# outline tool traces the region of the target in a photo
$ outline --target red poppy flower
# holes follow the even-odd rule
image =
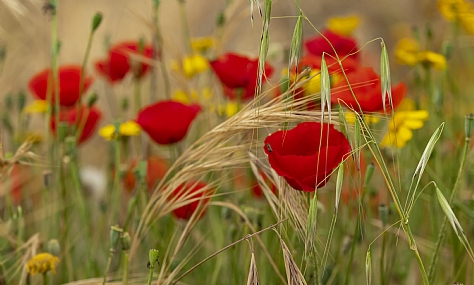
[[[336,89],[331,95],[331,102],[344,104],[356,111],[360,111],[358,104],[358,102],[363,112],[384,112],[384,104],[381,92],[381,83],[380,76],[371,68],[362,68],[354,72],[348,74],[347,77],[356,98],[357,98],[357,103],[348,87],[346,80],[340,82],[333,87]],[[407,91],[406,85],[404,83],[400,83],[393,87],[392,88],[392,99],[393,107],[396,108],[401,102],[405,96]],[[391,110],[388,96],[386,96],[385,106],[388,113]]]
[[[322,34],[324,37],[320,35],[306,41],[305,44],[306,48],[310,54],[317,56],[322,56],[323,52],[329,55],[335,56],[334,49],[339,57],[340,59],[358,50],[357,43],[355,39],[351,37],[339,35],[329,30],[325,30]],[[358,60],[358,53],[351,55],[354,60]],[[329,43],[329,41],[332,45],[332,48]]]
[[[77,144],[81,144],[91,137],[94,133],[99,121],[102,117],[102,113],[98,109],[94,107],[89,107],[84,106],[81,108],[81,114],[79,115],[79,119],[84,125],[81,135]],[[59,116],[59,122],[66,122],[71,128],[75,125],[79,107],[77,108],[67,109],[61,110]],[[51,122],[51,128],[53,133],[56,134],[56,128],[55,119],[52,115]],[[85,119],[82,117],[87,116]],[[82,121],[85,120],[85,123]]]
[[[153,191],[158,181],[162,179],[165,175],[167,171],[168,166],[165,160],[159,157],[155,156],[147,157],[147,178],[146,176],[147,187],[149,191]],[[135,188],[136,182],[136,178],[134,172],[134,168],[138,165],[139,159],[134,159],[130,164],[129,168],[125,174],[124,181],[124,189],[130,192]]]
[[[174,216],[180,219],[184,219],[186,220],[190,219],[193,214],[198,208],[199,204],[202,203],[204,207],[205,207],[211,198],[205,196],[209,196],[209,191],[201,190],[207,186],[207,184],[203,182],[192,182],[181,185],[173,191],[172,197],[175,202],[179,200],[180,197],[185,196],[187,200],[195,200],[191,202],[174,210],[173,211]],[[199,218],[202,218],[206,210],[204,209]]]
[[[133,63],[131,60],[130,54],[139,54],[139,43],[135,42],[125,42],[112,46],[108,53],[108,57],[104,60],[97,61],[95,65],[98,72],[108,78],[110,82],[116,82],[122,80],[128,72],[132,70],[135,72],[134,76],[139,78],[145,75],[150,66],[146,64],[141,64],[137,67],[133,67]],[[141,53],[144,56],[148,58],[152,58],[153,50],[152,45],[146,45]]]
[[[258,69],[258,59],[252,59],[232,53],[227,53],[210,62],[212,68],[224,86],[224,93],[229,99],[234,100],[238,98],[242,100],[251,99],[254,97],[255,91],[257,85]],[[270,77],[273,72],[273,68],[269,63],[265,63],[264,77]]]
[[[176,101],[169,100],[155,103],[146,107],[139,112],[138,117],[136,121],[142,128],[156,143],[164,145],[171,144],[181,141],[186,135],[189,127],[201,109],[200,105],[194,104],[188,106]]]
[[[58,68],[60,94],[59,95],[60,105],[65,106],[72,106],[77,102],[80,96],[79,91],[80,88],[81,66],[70,65],[72,66],[63,66]],[[53,103],[55,99],[55,85],[53,81],[52,69],[45,69],[31,78],[29,82],[29,89],[38,99],[47,100],[48,87],[51,89]],[[83,93],[86,92],[93,81],[92,77],[86,77],[84,80]]]
[[[281,176],[287,181],[290,186],[297,190],[302,190],[306,192],[311,192],[325,185],[334,169],[348,156],[351,150],[350,144],[344,134],[336,130],[332,124],[322,124],[318,122],[307,122],[299,124],[294,128],[290,130],[278,131],[268,136],[265,140],[264,150],[268,157],[271,167]]]

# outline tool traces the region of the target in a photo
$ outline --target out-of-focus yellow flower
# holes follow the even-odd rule
[[[191,41],[192,49],[197,52],[199,53],[203,53],[207,51],[209,49],[214,46],[215,42],[214,38],[212,37],[200,37],[198,38],[192,38]]]
[[[173,61],[171,64],[171,68],[176,71],[181,72],[188,78],[191,78],[200,73],[208,69],[209,65],[209,64],[206,58],[201,55],[196,54],[196,55],[187,56],[183,58],[181,66],[177,61]]]
[[[380,146],[387,147],[392,146],[396,148],[403,148],[407,142],[411,140],[413,136],[413,130],[422,128],[429,115],[427,110],[419,110],[415,111],[399,111],[395,112],[390,122],[388,132],[383,139]]]
[[[446,68],[446,58],[441,54],[433,52],[428,50],[420,51],[418,42],[414,39],[410,38],[403,38],[396,43],[395,55],[398,63],[404,65],[408,65],[413,66],[419,63],[430,66],[438,70],[442,70]]]
[[[422,64],[426,64],[433,67],[438,70],[444,70],[446,67],[446,58],[442,55],[441,54],[430,51],[424,51],[419,53],[418,54],[418,59]]]
[[[128,121],[126,122],[121,124],[119,128],[120,135],[123,136],[136,136],[140,134],[141,130],[141,128],[136,122],[132,121]],[[111,124],[110,124],[103,127],[99,130],[99,135],[107,140],[111,140],[114,139],[115,135],[115,126]]]
[[[416,110],[416,105],[415,101],[409,98],[405,98],[399,105],[396,109],[396,111],[412,111]]]
[[[334,17],[329,19],[327,23],[327,28],[331,31],[337,34],[347,36],[351,35],[354,29],[358,26],[359,22],[359,18],[358,17],[353,15],[354,16],[340,17]]]
[[[455,21],[455,20],[460,18],[460,14],[461,15],[469,11],[471,8],[469,3],[463,0],[439,0],[438,3],[438,7],[441,13],[447,21]]]
[[[173,100],[180,102],[187,105],[197,102],[204,103],[202,102],[208,101],[212,99],[212,93],[210,89],[206,87],[201,90],[200,94],[194,89],[189,93],[187,93],[183,90],[179,89],[175,91],[172,97]]]
[[[460,22],[465,31],[469,34],[474,35],[474,10],[470,10],[469,12],[464,13],[460,15]]]
[[[355,124],[355,122],[357,118],[355,113],[350,111],[345,111],[344,114],[346,122],[350,124]],[[379,122],[380,120],[380,118],[375,115],[365,114],[364,115],[364,120],[369,124],[374,124]]]
[[[304,86],[305,92],[307,94],[315,94],[320,92],[321,90],[321,80],[320,71],[316,69],[312,69],[309,75],[310,79],[311,78],[309,81],[308,80]]]
[[[42,274],[51,271],[55,274],[56,274],[56,265],[60,262],[59,258],[55,256],[48,253],[41,253],[36,255],[29,260],[26,265],[27,270],[30,275],[34,275],[38,273]]]
[[[46,113],[48,106],[48,105],[47,101],[43,100],[35,100],[30,104],[24,107],[23,112],[24,113],[30,114],[35,113]]]
[[[402,38],[397,42],[395,50],[395,55],[397,60],[399,64],[408,65],[412,66],[417,64],[418,63],[418,59],[417,54],[419,50],[419,46],[418,42],[414,39],[410,38]]]
[[[211,111],[217,111],[217,113],[219,116],[223,116],[224,115],[228,117],[229,118],[233,116],[238,113],[239,109],[239,107],[237,103],[233,102],[229,102],[229,103],[217,105],[217,107],[215,110],[212,106],[211,109]]]

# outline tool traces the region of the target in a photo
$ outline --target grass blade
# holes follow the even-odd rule
[[[294,65],[296,70],[296,76],[298,73],[298,64],[301,54],[302,34],[303,30],[302,29],[302,13],[300,12],[299,16],[295,25],[289,53],[289,57],[288,74],[290,74],[291,69]]]
[[[329,123],[331,123],[331,111],[330,90],[331,86],[330,85],[330,79],[327,65],[323,54],[321,61],[321,72],[320,76],[321,80],[321,117],[322,115],[321,121],[323,121],[325,108],[327,105],[328,111]]]
[[[393,111],[393,105],[391,89],[390,69],[389,64],[388,53],[384,42],[381,43],[382,47],[381,58],[380,62],[381,66],[380,65],[381,73],[381,82],[382,94],[384,113],[386,112],[386,97],[388,94],[391,111],[392,109]]]

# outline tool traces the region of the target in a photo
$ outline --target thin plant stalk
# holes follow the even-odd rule
[[[105,272],[103,278],[102,285],[105,285],[107,277],[107,275],[109,271],[111,266],[112,260],[115,251],[112,247],[109,252],[109,255],[107,263]]]
[[[129,271],[128,273],[129,267],[129,254],[126,252],[124,252],[124,256],[123,275],[123,285],[127,285],[128,283],[128,279]]]
[[[154,28],[154,43],[153,58],[155,61],[158,60],[158,54],[161,58],[160,63],[166,99],[170,99],[171,97],[169,78],[167,71],[165,62],[163,59],[164,48],[162,35],[161,31],[161,27],[159,23],[159,13],[160,1],[154,0],[154,22],[153,20]],[[156,74],[153,74],[152,81],[150,97],[150,103],[157,101],[156,94],[156,80],[157,82]],[[153,71],[156,72],[158,68],[153,68]]]
[[[448,216],[444,215],[443,221],[438,234],[438,238],[436,244],[435,251],[432,258],[429,269],[428,280],[431,282],[433,282],[435,275],[435,271],[437,263],[437,260],[439,256],[440,249],[445,237],[445,230],[447,223],[447,217]],[[471,138],[466,136],[463,150],[461,158],[461,162],[455,182],[449,198],[449,204],[452,205],[455,196],[461,179],[466,160],[469,149],[470,139]]]
[[[111,198],[112,196],[111,216],[110,223],[112,224],[116,223],[119,208],[120,200],[120,191],[119,187],[120,177],[120,161],[121,157],[120,152],[120,142],[118,136],[114,141],[114,158],[115,175],[112,189],[112,193]],[[119,130],[120,122],[115,122],[116,129],[116,133],[119,137]]]

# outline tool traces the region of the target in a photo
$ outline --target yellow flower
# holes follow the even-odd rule
[[[418,63],[418,59],[417,54],[419,50],[419,46],[418,42],[414,39],[410,38],[402,38],[397,42],[395,50],[395,55],[397,60],[399,64],[409,65],[412,66],[417,64]]]
[[[29,260],[26,265],[27,270],[30,275],[34,275],[38,273],[42,274],[51,271],[55,274],[56,274],[56,265],[60,262],[59,258],[48,253],[41,253],[36,255]]]
[[[462,13],[460,16],[460,22],[462,26],[468,34],[474,35],[474,11],[468,11],[470,12]]]
[[[463,0],[439,0],[438,3],[438,7],[441,13],[447,21],[454,21],[459,18],[463,14],[470,11],[470,7],[469,3],[468,3]]]
[[[388,132],[383,139],[380,146],[387,147],[392,146],[398,148],[403,148],[407,142],[411,140],[413,136],[413,130],[422,128],[429,115],[427,110],[419,110],[415,111],[399,111],[395,113],[390,123]]]
[[[355,113],[350,111],[345,111],[344,114],[346,122],[350,124],[355,124],[355,122],[357,118]],[[370,124],[374,124],[379,122],[380,120],[380,118],[374,115],[366,114],[363,115],[366,122],[366,123]]]
[[[403,38],[396,43],[395,55],[398,63],[404,65],[408,65],[413,66],[419,63],[426,65],[431,66],[438,70],[442,70],[446,68],[446,58],[441,54],[433,52],[428,50],[420,51],[418,42],[414,39],[410,38]]]
[[[340,35],[347,36],[351,35],[354,29],[358,26],[359,22],[359,18],[356,16],[348,16],[346,17],[334,17],[329,19],[327,23],[327,28],[331,31],[335,33]]]
[[[320,92],[321,90],[321,80],[320,71],[316,69],[312,69],[309,75],[310,80],[306,82],[305,86],[304,84],[305,93],[308,94],[315,94]]]
[[[206,87],[202,89],[201,94],[200,93],[199,95],[197,91],[193,89],[190,94],[187,93],[183,90],[179,89],[175,91],[172,97],[173,100],[180,102],[184,104],[188,105],[194,102],[204,101],[208,101],[212,99],[212,93],[210,89]]]
[[[418,59],[421,63],[426,64],[432,66],[436,69],[439,70],[444,70],[446,67],[446,58],[441,54],[430,51],[424,51],[419,53],[418,54]]]
[[[233,102],[231,102],[224,104],[220,104],[216,106],[211,106],[210,110],[212,112],[216,111],[219,116],[223,116],[224,115],[228,117],[229,118],[233,116],[238,113],[239,109],[239,107],[237,103]]]
[[[123,136],[136,136],[140,134],[141,128],[136,122],[132,121],[128,121],[126,122],[121,124],[119,128],[120,135]],[[115,135],[115,126],[111,124],[110,124],[103,127],[99,130],[99,135],[103,137],[107,140],[110,140],[114,139]]]
[[[34,102],[29,105],[25,106],[23,110],[23,113],[31,114],[34,113],[46,113],[48,106],[48,105],[47,101],[43,100],[35,100]]]
[[[200,73],[208,69],[209,65],[209,64],[206,58],[200,55],[193,55],[189,56],[186,56],[182,61],[181,66],[177,61],[173,61],[171,64],[171,68],[176,71],[182,72],[187,78],[191,78]]]
[[[214,46],[215,42],[214,38],[210,37],[198,37],[200,38],[195,38],[191,39],[191,41],[192,49],[197,52],[202,53],[206,52],[209,49]]]

